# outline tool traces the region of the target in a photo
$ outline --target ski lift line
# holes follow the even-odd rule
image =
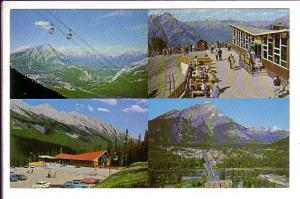
[[[80,47],[78,48],[80,48],[89,55],[93,56],[93,53],[87,48],[83,46],[77,41],[73,39],[71,39],[72,42],[78,46]],[[64,35],[67,34],[58,26],[57,25],[57,29]],[[102,63],[97,57],[96,58],[100,64],[101,65]]]
[[[48,20],[50,19],[45,16],[39,11],[37,11],[38,15],[41,16],[44,20],[49,21],[51,22],[51,24],[53,24],[53,25],[54,27],[54,23],[52,23],[52,22],[52,20]],[[63,34],[63,36],[67,35],[69,34],[67,34],[57,25],[55,26],[57,30]],[[70,60],[68,58],[68,60],[70,63],[71,64]],[[82,48],[81,45],[80,47]]]
[[[89,47],[96,53],[96,59],[100,64],[103,63],[99,59],[97,55],[98,53],[95,48],[94,48],[90,45],[77,34],[74,35],[76,36]],[[89,50],[87,50],[88,48],[83,47],[79,42],[75,42],[75,40],[74,39],[70,40],[77,45],[82,49],[89,54],[93,56],[93,52],[92,54]],[[62,24],[67,28],[70,30],[72,29],[69,27],[57,17],[53,14],[49,12],[49,14],[55,18]],[[53,21],[51,20],[50,20],[41,13],[38,10],[38,13],[41,17],[47,21]],[[58,25],[54,26],[65,36],[66,34]],[[105,60],[107,64],[113,64],[109,61]],[[71,63],[69,59],[68,61]]]
[[[73,39],[71,41],[84,51],[91,55],[94,55],[90,52],[84,47]],[[66,35],[66,32],[65,32],[57,25],[55,26],[60,33],[64,36]],[[47,17],[44,16],[40,13],[39,13],[45,20],[50,21]],[[66,58],[71,65],[73,63],[67,58]]]
[[[48,14],[52,16],[59,22],[69,30],[72,30],[72,33],[80,40],[87,45],[93,52],[94,50],[95,56],[96,54],[96,58],[99,62],[99,58],[97,57],[99,53],[97,50],[98,49],[96,49],[92,46],[78,34],[70,27],[65,23],[58,17],[54,14],[50,12],[52,11],[48,11]],[[113,65],[113,63],[107,59],[105,58],[104,58],[106,62],[107,63],[111,65]]]

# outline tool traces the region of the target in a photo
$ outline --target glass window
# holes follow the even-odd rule
[[[273,61],[273,57],[269,55],[268,58],[268,60]]]
[[[280,35],[279,34],[275,34],[274,37],[275,43],[275,47],[278,48],[280,47]]]
[[[287,61],[287,47],[281,46],[281,59],[285,61]]]
[[[281,66],[286,67],[287,67],[287,66],[286,62],[282,61],[281,62]]]
[[[280,64],[280,56],[279,55],[275,55],[274,57],[274,61],[276,64]]]
[[[266,60],[267,58],[267,51],[263,51],[263,56]]]
[[[268,53],[271,57],[273,54],[273,43],[271,42],[269,42],[268,45]],[[268,40],[270,41],[270,39]]]
[[[267,44],[267,36],[263,36],[263,43],[266,44]]]
[[[287,45],[287,38],[282,38],[281,41],[282,46],[283,45]]]

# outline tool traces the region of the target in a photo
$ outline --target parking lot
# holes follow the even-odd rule
[[[106,179],[109,175],[109,173],[112,174],[119,172],[120,170],[116,169],[112,169],[104,168],[96,168],[83,167],[77,168],[74,166],[68,165],[64,166],[59,164],[46,164],[46,165],[33,168],[33,172],[27,172],[32,169],[20,167],[12,168],[9,170],[17,174],[22,174],[26,175],[28,179],[22,181],[10,182],[10,188],[32,188],[33,184],[39,181],[44,181],[49,182],[56,185],[63,185],[66,181],[79,180],[86,178],[93,178],[98,180],[102,180]],[[48,178],[49,172],[56,173],[55,177]]]

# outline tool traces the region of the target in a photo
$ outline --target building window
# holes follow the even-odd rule
[[[262,38],[263,44],[267,44],[267,36],[263,36],[263,40]]]
[[[279,48],[280,46],[280,35],[279,34],[275,34],[274,36],[275,44],[275,48]]]
[[[285,61],[281,61],[281,66],[285,67],[286,69],[287,67],[287,65]]]
[[[286,46],[288,42],[287,39],[288,38],[281,38],[281,44]]]
[[[273,61],[273,57],[269,55],[268,58],[269,61]]]
[[[283,46],[281,46],[281,60],[286,61],[287,61],[287,47]]]
[[[273,56],[273,39],[269,39],[268,42],[268,52],[269,56]]]
[[[276,64],[280,64],[280,56],[276,54],[274,56],[274,61]]]
[[[267,51],[263,51],[263,56],[266,60],[267,58]]]

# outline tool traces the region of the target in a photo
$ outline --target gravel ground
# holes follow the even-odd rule
[[[109,168],[98,168],[96,169],[87,167],[83,167],[77,168],[71,165],[63,166],[56,164],[51,164],[53,165],[48,164],[48,165],[41,167],[37,167],[33,169],[33,173],[28,173],[29,168],[17,167],[9,170],[17,174],[25,174],[28,178],[27,180],[14,182],[10,182],[10,188],[32,188],[33,184],[34,184],[38,181],[46,181],[52,184],[64,184],[64,182],[73,180],[78,179],[80,180],[84,178],[93,178],[97,179],[102,180],[106,179],[109,175]],[[49,171],[56,172],[56,178],[47,178]],[[119,172],[120,170],[115,169],[111,169],[110,174]]]

